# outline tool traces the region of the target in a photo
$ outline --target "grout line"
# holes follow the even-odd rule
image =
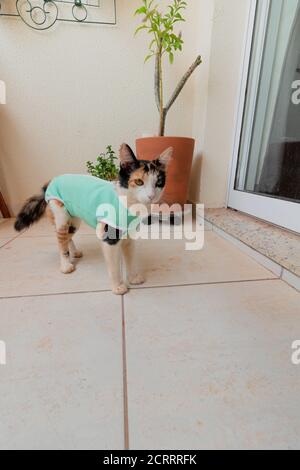
[[[12,242],[23,235],[24,234],[26,230],[24,231],[23,231],[7,241],[7,242],[0,246],[0,249],[4,248],[6,246],[10,243]]]
[[[166,288],[185,287],[199,286],[220,285],[235,284],[253,282],[277,281],[280,281],[280,278],[276,277],[277,278],[274,277],[270,278],[265,278],[251,279],[227,281],[219,281],[213,282],[215,281],[200,283],[176,284],[163,285],[159,286],[152,286],[134,287],[130,287],[130,290],[133,290],[140,291],[138,290],[156,289]]]
[[[215,281],[207,282],[202,282],[183,284],[172,284],[156,286],[131,287],[130,286],[129,291],[133,290],[140,291],[150,289],[172,288],[179,287],[200,286],[213,285],[222,285],[243,283],[254,282],[277,281],[282,279],[275,277],[277,278],[259,278],[255,279],[235,280],[221,281],[213,282]],[[0,296],[0,300],[9,299],[27,298],[55,296],[68,295],[90,294],[93,293],[110,293],[111,291],[109,288],[104,290],[79,291],[67,292],[50,293],[40,294],[30,294],[10,296]]]
[[[46,297],[66,295],[73,295],[97,293],[106,293],[111,292],[111,289],[105,289],[103,290],[98,290],[82,291],[62,292],[52,293],[32,294],[19,295],[11,296],[0,296],[0,300],[3,299],[10,299],[27,298],[42,297]]]
[[[124,295],[122,295],[121,306],[122,304],[122,347],[123,369],[123,401],[124,423],[124,449],[129,450],[129,423],[128,402],[128,391],[127,372],[127,368],[126,345],[126,335],[125,316],[124,299]]]

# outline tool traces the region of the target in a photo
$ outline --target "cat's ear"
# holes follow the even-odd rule
[[[137,160],[133,151],[130,147],[130,146],[125,143],[123,143],[120,148],[119,154],[120,156],[120,162],[122,167],[129,167],[135,164],[136,164]]]
[[[162,165],[165,168],[167,168],[171,160],[173,153],[173,148],[171,147],[169,147],[159,156],[157,160],[161,166]]]

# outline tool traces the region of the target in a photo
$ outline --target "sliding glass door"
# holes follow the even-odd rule
[[[249,28],[248,47],[248,59],[245,64],[235,151],[235,163],[233,167],[228,206],[235,208],[289,229],[300,232],[300,0],[258,0],[252,11],[252,24]]]

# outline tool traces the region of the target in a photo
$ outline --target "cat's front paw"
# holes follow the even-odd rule
[[[76,258],[81,258],[83,255],[82,251],[78,250],[77,250],[73,253],[73,257]]]
[[[140,285],[144,283],[145,281],[145,276],[144,278],[143,274],[137,274],[129,278],[129,280],[130,284],[135,285]]]
[[[71,273],[75,270],[75,266],[71,263],[67,263],[67,264],[62,265],[60,269],[63,274],[67,274]]]
[[[119,286],[115,287],[112,288],[112,292],[117,295],[123,295],[127,293],[128,291],[128,289],[126,285],[124,284],[120,284]]]

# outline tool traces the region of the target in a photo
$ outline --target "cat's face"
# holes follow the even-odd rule
[[[172,156],[173,149],[169,148],[162,153],[157,159],[152,161],[138,160],[130,147],[126,144],[122,144],[120,151],[120,165],[119,182],[121,187],[125,188],[130,192],[132,197],[138,202],[147,205],[157,203],[165,186],[167,168]]]

